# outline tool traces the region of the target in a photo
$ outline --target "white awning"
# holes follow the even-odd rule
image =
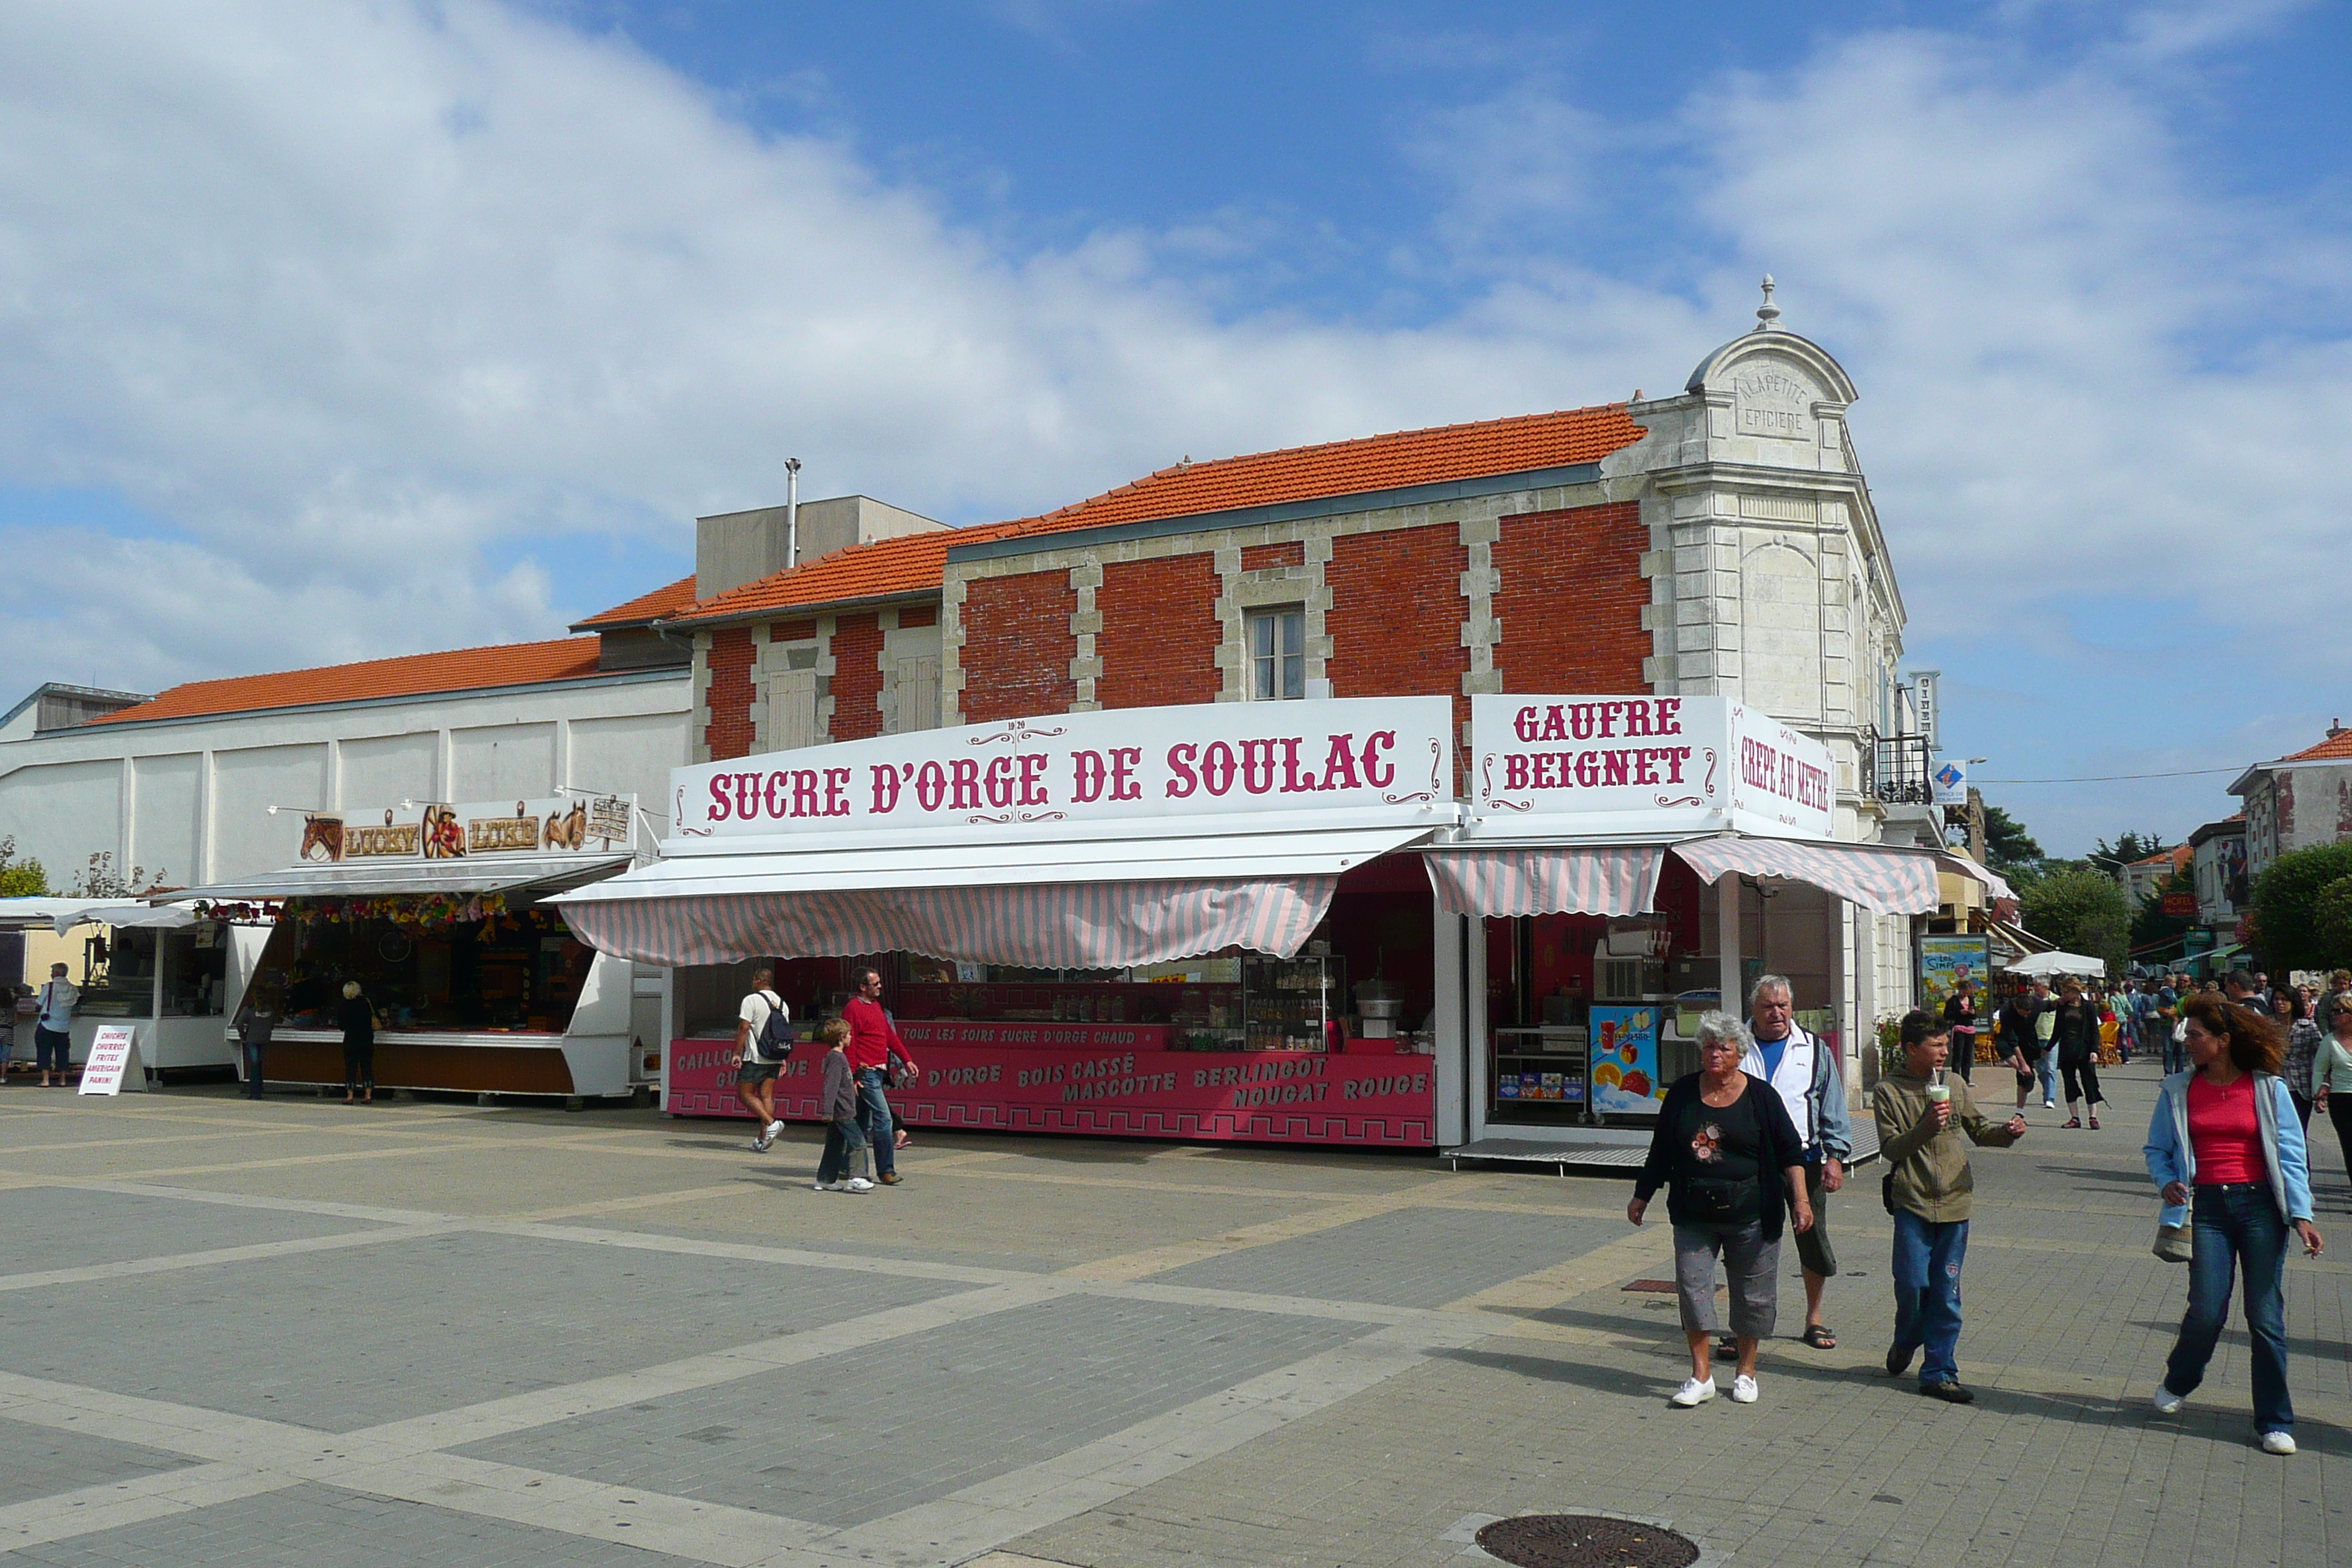
[[[1459,915],[1515,916],[1562,913],[1610,916],[1634,916],[1653,910],[1666,849],[1663,844],[1538,846],[1502,848],[1447,848],[1424,851],[1423,859],[1442,909]]]
[[[102,924],[116,928],[131,927],[175,929],[194,923],[194,912],[175,903],[158,905],[138,900],[95,901],[86,899],[30,897],[0,900],[0,929],[24,929],[46,925],[61,935],[82,924]],[[175,901],[184,896],[174,892]]]
[[[1296,952],[1324,915],[1342,872],[1426,837],[1426,827],[1356,829],[1008,845],[680,856],[553,899],[580,939],[604,952],[652,964],[705,964],[745,959],[907,951],[943,959],[1060,968],[1123,967],[1240,948],[1287,956]]]
[[[1937,863],[1943,870],[1978,881],[1996,900],[2015,900],[2017,896],[2012,889],[2000,875],[1965,856],[1948,854],[1937,854]]]
[[[301,898],[365,898],[440,894],[465,895],[530,889],[561,889],[609,877],[630,864],[630,857],[519,856],[307,865],[172,893],[172,900],[240,902]]]
[[[1787,879],[1818,888],[1850,902],[1888,914],[1932,913],[1940,906],[1936,855],[1886,846],[1725,836],[1675,843],[1674,852],[1710,883],[1728,872]]]

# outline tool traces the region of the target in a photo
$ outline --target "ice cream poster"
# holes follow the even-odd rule
[[[1658,1008],[1594,1005],[1590,1012],[1591,1109],[1601,1114],[1657,1114],[1665,1087],[1658,1081],[1658,1038],[1660,1014]]]

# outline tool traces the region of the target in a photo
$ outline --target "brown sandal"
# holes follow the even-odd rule
[[[1824,1324],[1812,1324],[1808,1326],[1801,1336],[1804,1343],[1818,1350],[1832,1350],[1836,1348],[1838,1342],[1832,1331]]]

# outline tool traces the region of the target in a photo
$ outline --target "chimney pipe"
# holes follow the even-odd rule
[[[797,524],[797,477],[802,466],[801,460],[795,457],[787,458],[785,463],[788,478],[787,510],[787,570],[796,566],[798,554]]]

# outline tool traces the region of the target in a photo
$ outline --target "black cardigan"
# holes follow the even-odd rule
[[[1777,1091],[1755,1074],[1745,1074],[1750,1095],[1756,1095],[1763,1145],[1759,1152],[1759,1174],[1763,1190],[1760,1215],[1762,1238],[1777,1240],[1783,1233],[1788,1199],[1786,1168],[1805,1165],[1805,1148]],[[1682,1108],[1699,1096],[1701,1074],[1692,1073],[1675,1081],[1667,1089],[1646,1161],[1636,1183],[1635,1196],[1645,1203],[1672,1180],[1676,1154],[1671,1131]],[[1669,1215],[1676,1223],[1685,1223],[1678,1209],[1681,1196],[1678,1185],[1669,1189]]]

